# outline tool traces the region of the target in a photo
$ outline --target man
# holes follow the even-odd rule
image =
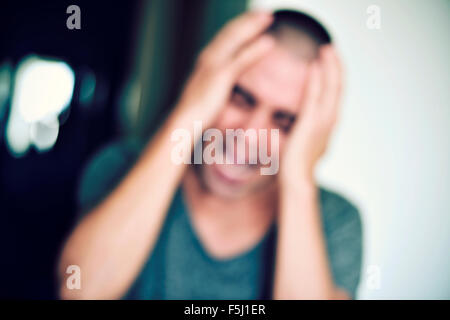
[[[314,168],[325,149],[337,116],[342,79],[342,67],[325,29],[311,17],[292,11],[280,11],[273,14],[265,12],[246,13],[227,24],[202,52],[174,110],[166,122],[138,156],[133,147],[124,144],[107,148],[89,168],[81,185],[80,203],[85,214],[65,244],[59,264],[60,294],[62,298],[103,299],[129,298],[136,299],[335,299],[354,298],[360,274],[361,256],[361,223],[357,208],[340,196],[315,185]],[[278,129],[280,133],[276,142],[280,155],[280,169],[276,175],[261,175],[262,164],[176,164],[171,160],[174,144],[171,138],[175,130],[184,129],[191,131],[195,121],[200,121],[204,128],[215,128],[225,133],[226,129]],[[66,269],[71,264],[81,268],[81,290],[70,290],[66,285]],[[195,144],[201,137],[202,132],[194,133],[194,137],[184,146],[190,159]],[[249,146],[260,142],[249,138],[245,143]]]

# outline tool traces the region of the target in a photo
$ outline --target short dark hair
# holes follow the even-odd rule
[[[316,19],[305,13],[298,11],[284,9],[282,10],[278,10],[273,13],[274,19],[272,24],[267,31],[270,33],[275,33],[275,34],[284,28],[291,28],[303,32],[316,42],[318,46],[328,44],[332,42],[330,35],[324,26]]]

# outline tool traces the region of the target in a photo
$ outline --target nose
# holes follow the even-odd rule
[[[263,128],[267,133],[266,137],[270,137],[270,129],[271,125],[270,121],[270,117],[266,111],[262,108],[255,108],[255,110],[249,113],[245,119],[240,120],[240,126],[234,129],[243,129],[246,133],[248,129],[254,133],[246,135],[245,142],[245,146],[246,154],[245,159],[246,163],[250,162],[250,157],[253,158],[250,154],[249,150],[256,150],[255,159],[258,163],[258,151],[260,147],[260,143],[263,143],[268,149],[270,146],[270,142],[263,138],[264,141],[259,141],[261,137],[260,133]],[[236,144],[236,149],[238,148]]]
[[[241,128],[245,130],[249,129],[253,129],[257,131],[260,129],[269,129],[270,125],[270,119],[266,111],[261,108],[257,108],[247,116],[245,120],[241,122],[242,126]]]

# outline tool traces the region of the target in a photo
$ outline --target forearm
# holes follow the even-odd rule
[[[173,130],[181,128],[192,128],[193,119],[187,112],[176,110],[146,148],[134,167],[115,190],[98,206],[85,217],[74,231],[66,243],[61,258],[58,272],[60,280],[60,293],[62,298],[118,298],[124,294],[138,273],[155,244],[172,198],[186,167],[184,164],[178,165],[172,163],[171,158],[172,143],[170,138]],[[81,269],[82,285],[80,290],[67,290],[64,280],[65,272],[68,265],[78,265]]]
[[[274,299],[333,299],[336,291],[334,286],[327,256],[325,240],[323,235],[317,188],[308,178],[288,183],[281,183],[280,206],[278,221],[278,231],[274,285]]]

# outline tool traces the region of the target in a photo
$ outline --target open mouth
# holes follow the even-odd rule
[[[237,151],[238,147],[227,149],[225,145],[223,149],[224,161],[221,165],[216,163],[212,165],[214,174],[220,179],[226,183],[232,185],[238,185],[243,183],[247,181],[253,173],[259,167],[257,163],[253,164],[249,163],[250,159],[246,158],[244,153],[248,151],[247,149],[243,154]],[[226,162],[231,160],[231,164]]]
[[[236,185],[241,184],[247,181],[250,175],[253,170],[249,165],[245,164],[213,164],[212,167],[214,174],[226,183]]]

